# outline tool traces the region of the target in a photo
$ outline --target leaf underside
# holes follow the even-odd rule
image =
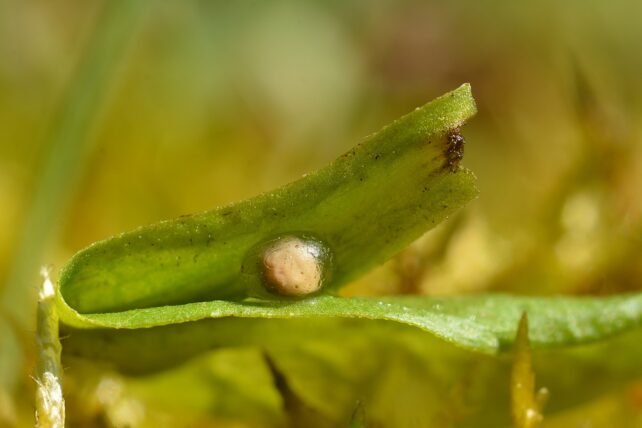
[[[118,341],[118,336],[126,333],[121,329],[134,330],[161,327],[154,331],[142,331],[139,336],[163,335],[162,326],[173,326],[165,331],[178,335],[183,346],[193,338],[191,346],[205,349],[224,345],[227,341],[232,345],[250,345],[253,339],[229,337],[243,330],[234,328],[233,324],[256,327],[256,322],[268,319],[280,319],[279,328],[296,330],[296,321],[314,318],[337,318],[393,321],[419,328],[456,345],[474,351],[490,354],[508,350],[514,339],[519,320],[523,312],[529,313],[530,338],[534,348],[547,348],[596,341],[640,325],[642,317],[642,296],[634,295],[603,298],[582,298],[560,297],[551,298],[519,297],[495,294],[463,297],[435,298],[416,296],[400,296],[381,298],[347,298],[331,296],[320,296],[295,302],[248,300],[241,302],[214,301],[101,314],[81,315],[82,327],[110,329],[107,334],[112,334],[110,341]],[[83,339],[89,341],[94,330],[88,330]],[[160,346],[166,348],[170,339],[166,338]]]

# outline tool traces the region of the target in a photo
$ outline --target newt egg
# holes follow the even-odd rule
[[[264,250],[261,259],[261,265],[263,272],[263,278],[268,289],[282,295],[296,297],[301,297],[318,291],[323,286],[323,248],[313,241],[303,240],[297,237],[289,236],[275,241]]]

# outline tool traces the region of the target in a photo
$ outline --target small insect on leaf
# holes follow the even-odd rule
[[[460,161],[464,158],[464,151],[465,141],[464,137],[460,133],[460,128],[455,128],[448,133],[448,146],[446,152],[446,165],[452,172],[456,172],[458,170]]]

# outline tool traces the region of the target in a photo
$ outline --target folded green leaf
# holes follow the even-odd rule
[[[302,300],[278,299],[263,289],[263,277],[258,270],[258,254],[276,238],[290,236],[317,243],[327,258],[324,289],[333,290],[386,259],[476,195],[473,175],[457,165],[462,153],[457,128],[476,111],[468,85],[464,85],[393,123],[323,169],[276,191],[210,212],[145,227],[96,244],[77,254],[63,270],[58,295],[60,318],[71,334],[64,348],[67,355],[82,355],[109,359],[136,372],[168,366],[203,351],[220,346],[263,345],[323,334],[329,320],[346,320],[358,335],[360,320],[391,321],[420,328],[460,347],[493,355],[512,345],[520,316],[525,310],[530,316],[530,338],[534,348],[555,347],[598,340],[639,325],[642,318],[642,295],[627,295],[601,298],[478,296],[445,299],[425,297],[341,298],[326,293]],[[303,319],[319,319],[317,329],[301,328]],[[338,329],[330,327],[335,338]],[[130,358],[136,348],[136,359]]]
[[[324,275],[325,289],[333,290],[387,259],[477,195],[472,173],[459,167],[463,141],[454,131],[476,112],[470,86],[466,84],[403,117],[370,137],[326,167],[284,187],[252,199],[208,212],[144,227],[95,244],[77,254],[63,269],[59,283],[62,322],[79,324],[74,313],[99,313],[221,299],[240,299],[263,294],[262,279],[255,267],[258,249],[277,237],[292,236],[314,240],[327,250],[328,261]]]
[[[69,326],[66,353],[118,360],[134,370],[162,367],[213,347],[268,344],[275,341],[301,340],[324,331],[297,330],[300,320],[312,318],[392,321],[420,328],[456,345],[479,352],[494,354],[512,345],[520,316],[525,310],[530,316],[530,338],[534,348],[553,347],[598,340],[639,325],[642,318],[642,294],[597,298],[535,298],[498,295],[451,298],[406,297],[368,298],[341,298],[325,294],[303,300],[278,299],[263,289],[261,273],[256,269],[259,251],[277,237],[292,236],[320,243],[328,257],[324,281],[326,290],[333,290],[386,259],[476,195],[473,175],[457,165],[462,150],[456,129],[476,111],[468,85],[464,85],[386,127],[325,168],[273,192],[210,212],[152,225],[98,243],[77,254],[62,271],[58,296],[60,320]],[[135,348],[138,356],[134,364],[129,356]]]

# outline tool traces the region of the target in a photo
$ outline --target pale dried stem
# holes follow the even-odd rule
[[[38,360],[36,376],[37,387],[35,400],[36,410],[36,426],[40,428],[64,428],[65,408],[61,384],[61,347],[58,328],[58,316],[55,303],[55,288],[50,279],[47,269],[43,268],[41,272],[43,279],[38,298],[37,319],[37,353]]]

